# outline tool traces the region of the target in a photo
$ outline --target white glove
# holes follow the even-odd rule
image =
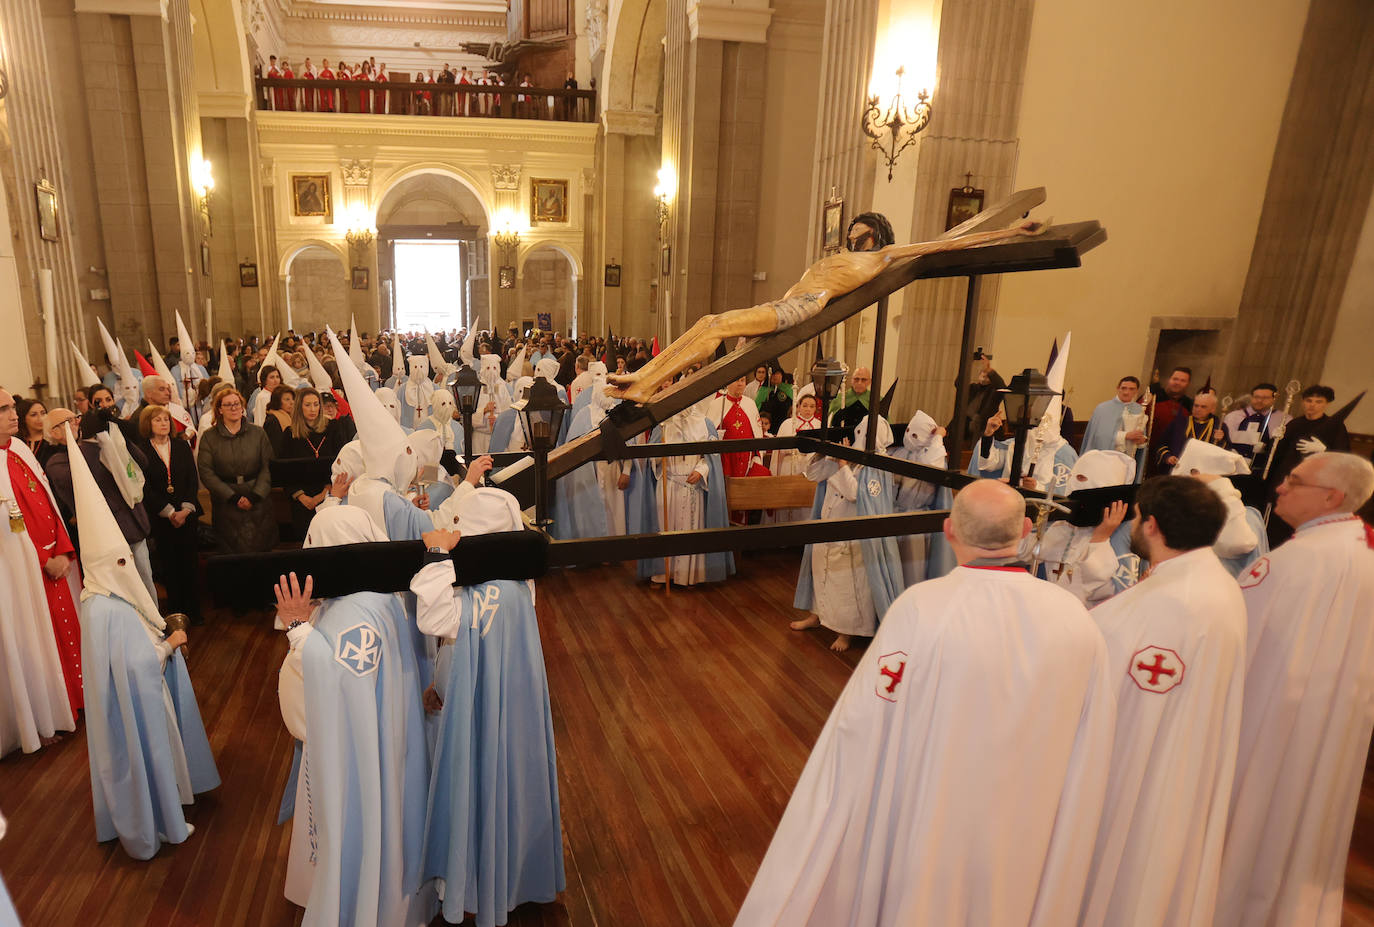
[[[1319,439],[1315,437],[1310,437],[1297,442],[1296,446],[1299,452],[1305,456],[1309,456],[1318,453],[1325,452],[1327,449],[1326,445]]]

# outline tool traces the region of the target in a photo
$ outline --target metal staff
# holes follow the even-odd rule
[[[1267,484],[1269,475],[1279,444],[1285,436],[1288,419],[1288,412],[1294,397],[1303,388],[1298,380],[1294,379],[1288,382],[1285,387],[1286,398],[1283,412],[1284,418],[1269,445],[1265,466],[1261,478],[1262,483]],[[1268,525],[1274,506],[1272,499],[1266,506],[1263,522]],[[1266,418],[1265,425],[1266,431],[1269,418]]]

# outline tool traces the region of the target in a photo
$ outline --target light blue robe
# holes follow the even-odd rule
[[[1123,403],[1116,396],[1097,405],[1087,424],[1079,450],[1080,455],[1090,450],[1115,451],[1115,437],[1121,426],[1123,413],[1140,414],[1144,408],[1137,402]],[[1144,471],[1146,447],[1142,445],[1135,454],[1136,466],[1135,482],[1140,482]]]
[[[957,566],[957,560],[941,529],[921,536],[927,540],[924,579],[934,579],[946,575]],[[934,494],[927,505],[907,507],[901,503],[904,492],[899,492],[894,499],[894,511],[949,511],[952,506],[952,492],[948,487],[936,485]],[[899,445],[889,455],[895,458],[912,462],[915,455],[903,445]],[[899,550],[903,547],[899,541]],[[908,581],[913,577],[905,577]]]
[[[0,879],[0,927],[21,927],[19,918],[4,884]]]
[[[489,451],[493,454],[506,452],[516,432],[518,412],[512,408],[510,408],[498,415],[493,428]]]
[[[195,395],[191,396],[189,402],[186,395],[185,385],[182,380],[177,379],[172,386],[181,400],[184,407],[189,408],[195,403]],[[198,364],[191,364],[191,368],[193,372],[193,384],[209,378],[209,374],[205,366]],[[180,364],[169,369],[174,378],[178,375]],[[193,386],[193,395],[195,390]]]
[[[662,503],[651,457],[634,460],[630,475],[630,483],[625,492],[627,535],[660,533]],[[705,528],[715,529],[728,527],[729,523],[724,477],[719,454],[708,454],[704,456],[708,468],[705,516]],[[735,573],[734,554],[728,551],[706,553],[705,582],[721,582]],[[641,580],[666,573],[663,558],[637,560],[637,575]],[[655,426],[649,443],[663,443],[661,427]],[[707,420],[708,440],[720,440],[715,427]]]
[[[456,421],[447,423],[451,439],[446,439],[445,448],[450,443],[460,457],[465,457],[462,423]],[[436,430],[435,425],[432,418],[426,418],[412,430]]]
[[[315,848],[315,873],[302,924],[311,926],[402,925],[419,889],[429,768],[416,660],[402,625],[407,621],[396,595],[357,593],[323,602],[313,629],[301,646],[308,738],[305,749],[310,784],[312,843]]]
[[[157,853],[162,842],[182,843],[188,835],[174,764],[174,750],[162,687],[170,694],[193,795],[218,787],[220,780],[182,655],[174,651],[164,667],[137,611],[123,599],[100,594],[81,602],[82,659],[88,750],[97,840],[102,842],[118,837],[125,851],[136,859],[149,859]]]
[[[502,581],[454,590],[463,597],[463,625],[452,645],[442,689],[443,707],[432,775],[426,828],[424,878],[445,879],[443,914],[450,923],[463,921],[464,911],[475,912],[478,927],[507,923],[507,913],[523,902],[552,902],[565,885],[554,736],[546,673],[533,601],[526,583]]]
[[[553,485],[553,502],[552,511],[554,522],[549,532],[559,540],[606,536],[610,534],[605,506],[598,481],[594,462],[588,462],[560,478]],[[569,427],[569,440],[577,438],[592,430],[589,406],[585,405]]]
[[[980,438],[974,441],[970,462],[965,472],[969,475],[987,479],[1003,479],[1003,468],[999,467],[994,469],[982,470],[977,467],[980,457],[981,443],[982,439]],[[1014,443],[1010,440],[992,439],[992,444],[1000,448],[1007,454],[1011,454],[1014,450]]]
[[[1237,557],[1220,559],[1223,566],[1234,576],[1238,576],[1252,566],[1255,561],[1268,554],[1270,550],[1266,525],[1260,512],[1253,507],[1246,506],[1245,511],[1246,521],[1258,540],[1256,548],[1250,552]]]
[[[980,443],[975,442],[971,459],[966,472],[971,475],[987,478],[1005,480],[1008,476],[1015,447],[1014,441],[994,439],[993,444],[1002,449],[1005,455],[1002,465],[994,469],[984,470],[976,468],[980,457]],[[1054,471],[1053,492],[1055,496],[1067,495],[1069,474],[1078,458],[1078,453],[1066,442],[1062,442],[1056,450],[1054,456]],[[1025,452],[1029,455],[1030,448]]]
[[[895,537],[865,538],[859,541],[870,591],[879,624],[892,602],[905,590],[901,557]],[[855,503],[857,516],[891,514],[894,510],[894,496],[891,473],[862,466],[855,475],[859,489]],[[814,581],[812,573],[812,545],[808,544],[804,549],[793,606],[806,611],[812,610],[814,599]],[[823,480],[817,486],[811,518],[819,520],[827,489],[827,481]],[[875,480],[877,493],[872,492]]]

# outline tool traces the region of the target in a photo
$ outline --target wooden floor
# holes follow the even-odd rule
[[[509,920],[512,925],[703,927],[731,924],[821,725],[858,657],[828,652],[829,634],[788,632],[797,554],[780,552],[748,556],[738,579],[719,587],[651,592],[621,566],[565,571],[539,582],[538,608],[555,719],[568,886],[558,904],[523,906]],[[96,923],[111,925],[293,925],[301,915],[282,895],[290,828],[273,825],[291,748],[276,705],[276,675],[286,645],[266,615],[214,614],[192,639],[191,674],[224,782],[187,812],[197,831],[187,842],[143,863],[129,859],[114,842],[95,843],[85,741],[81,732],[37,754],[0,759],[0,807],[9,818],[9,833],[0,844],[0,870],[26,927]],[[1348,869],[1345,924],[1374,926],[1374,777],[1367,776]]]

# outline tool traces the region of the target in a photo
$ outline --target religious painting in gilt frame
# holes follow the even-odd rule
[[[564,223],[568,222],[568,180],[531,179],[531,222],[553,222]]]
[[[609,287],[621,287],[621,265],[617,264],[605,264],[604,286]]]
[[[970,219],[982,211],[985,197],[985,190],[973,188],[971,184],[972,173],[966,175],[966,184],[962,187],[950,190],[945,229],[947,231]]]
[[[59,232],[56,201],[56,189],[46,178],[41,178],[35,185],[35,191],[38,225],[40,236],[43,240],[55,242],[59,240]]]
[[[844,204],[843,198],[836,196],[832,188],[832,197],[823,204],[822,233],[822,254],[829,255],[837,253],[843,248],[844,240],[843,216]]]
[[[499,289],[513,289],[515,284],[515,274],[516,268],[512,265],[502,265],[499,269],[498,278]]]
[[[369,269],[364,266],[353,266],[351,272],[351,281],[352,289],[359,290],[364,290],[368,289],[369,281]]]
[[[326,174],[306,174],[302,175],[292,174],[291,178],[292,200],[292,212],[295,217],[330,217],[332,213],[330,191],[330,177]]]
[[[247,262],[239,264],[240,276],[240,283],[241,287],[258,287],[258,269],[255,263]]]

